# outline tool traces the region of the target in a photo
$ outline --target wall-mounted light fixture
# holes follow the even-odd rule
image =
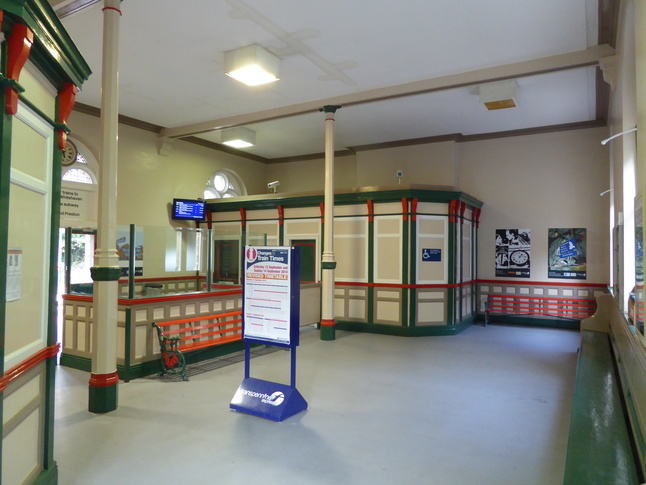
[[[256,145],[255,144],[255,132],[243,127],[237,127],[233,128],[227,129],[221,131],[221,143],[235,148],[244,148]]]
[[[637,127],[630,129],[616,134],[612,136],[601,141],[601,145],[606,145],[609,141],[613,140],[613,139],[629,133],[637,131]]]
[[[517,83],[516,81],[512,79],[483,84],[479,86],[479,90],[480,102],[489,110],[496,110],[517,107],[516,95]]]
[[[252,44],[238,49],[226,52],[224,60],[225,73],[229,76],[249,86],[254,86],[279,80],[279,69],[280,61],[278,57],[256,44]]]

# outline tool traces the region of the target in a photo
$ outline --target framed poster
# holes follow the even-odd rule
[[[586,245],[587,241],[585,228],[550,228],[548,232],[548,278],[587,279]]]
[[[528,229],[497,229],[495,237],[495,253],[496,277],[519,277],[530,278],[531,256],[531,231]]]

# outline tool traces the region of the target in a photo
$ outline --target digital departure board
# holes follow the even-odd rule
[[[205,221],[205,200],[181,199],[176,198],[173,200],[172,211],[172,219],[177,220],[182,220]]]

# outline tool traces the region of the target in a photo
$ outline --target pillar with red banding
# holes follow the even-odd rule
[[[334,252],[334,221],[333,217],[334,209],[334,114],[341,107],[336,105],[327,105],[320,109],[325,115],[326,142],[325,147],[325,183],[324,206],[324,250],[322,256],[322,295],[321,318],[321,329],[320,336],[321,340],[335,340],[334,301],[334,291],[336,262]]]

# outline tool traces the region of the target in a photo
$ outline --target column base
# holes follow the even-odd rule
[[[332,320],[321,320],[320,339],[327,341],[335,340],[335,322],[332,318]]]
[[[96,374],[92,373],[89,385],[89,401],[88,410],[93,413],[101,414],[116,410],[118,406],[118,377],[116,372],[109,374]]]

